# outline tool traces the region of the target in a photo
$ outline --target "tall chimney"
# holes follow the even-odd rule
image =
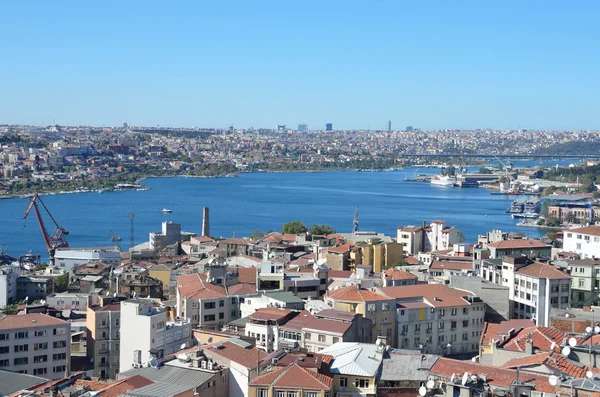
[[[203,213],[202,232],[202,236],[207,237],[211,236],[210,235],[210,227],[209,212],[209,208],[207,207],[203,207]]]

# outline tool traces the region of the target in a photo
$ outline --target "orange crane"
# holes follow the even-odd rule
[[[36,216],[48,251],[50,262],[50,266],[54,267],[55,263],[54,257],[57,248],[67,247],[69,246],[65,238],[69,233],[65,228],[60,227],[42,200],[40,196],[36,193],[32,198],[22,219],[26,219],[32,208],[35,210]],[[44,224],[38,204],[36,204],[39,202],[54,224],[56,228],[52,234],[49,234]]]

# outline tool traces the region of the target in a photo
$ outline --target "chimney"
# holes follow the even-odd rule
[[[209,208],[207,207],[203,207],[203,211],[202,232],[202,236],[207,237],[211,236],[210,235],[210,227],[209,212]]]
[[[526,354],[532,355],[533,353],[533,342],[531,338],[529,338],[526,342],[525,346],[525,350]]]

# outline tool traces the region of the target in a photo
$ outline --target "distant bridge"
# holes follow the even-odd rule
[[[538,154],[461,154],[457,153],[449,154],[416,154],[400,153],[398,157],[446,157],[455,158],[459,157],[470,158],[497,158],[520,159],[531,159],[535,158],[544,159],[581,159],[600,158],[600,154],[594,155],[587,154],[583,155],[578,155],[574,154],[570,155],[560,155]]]

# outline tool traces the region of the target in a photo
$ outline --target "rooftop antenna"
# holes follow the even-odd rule
[[[353,226],[353,233],[354,233],[358,232],[359,222],[359,210],[357,205],[356,208],[354,215]]]

